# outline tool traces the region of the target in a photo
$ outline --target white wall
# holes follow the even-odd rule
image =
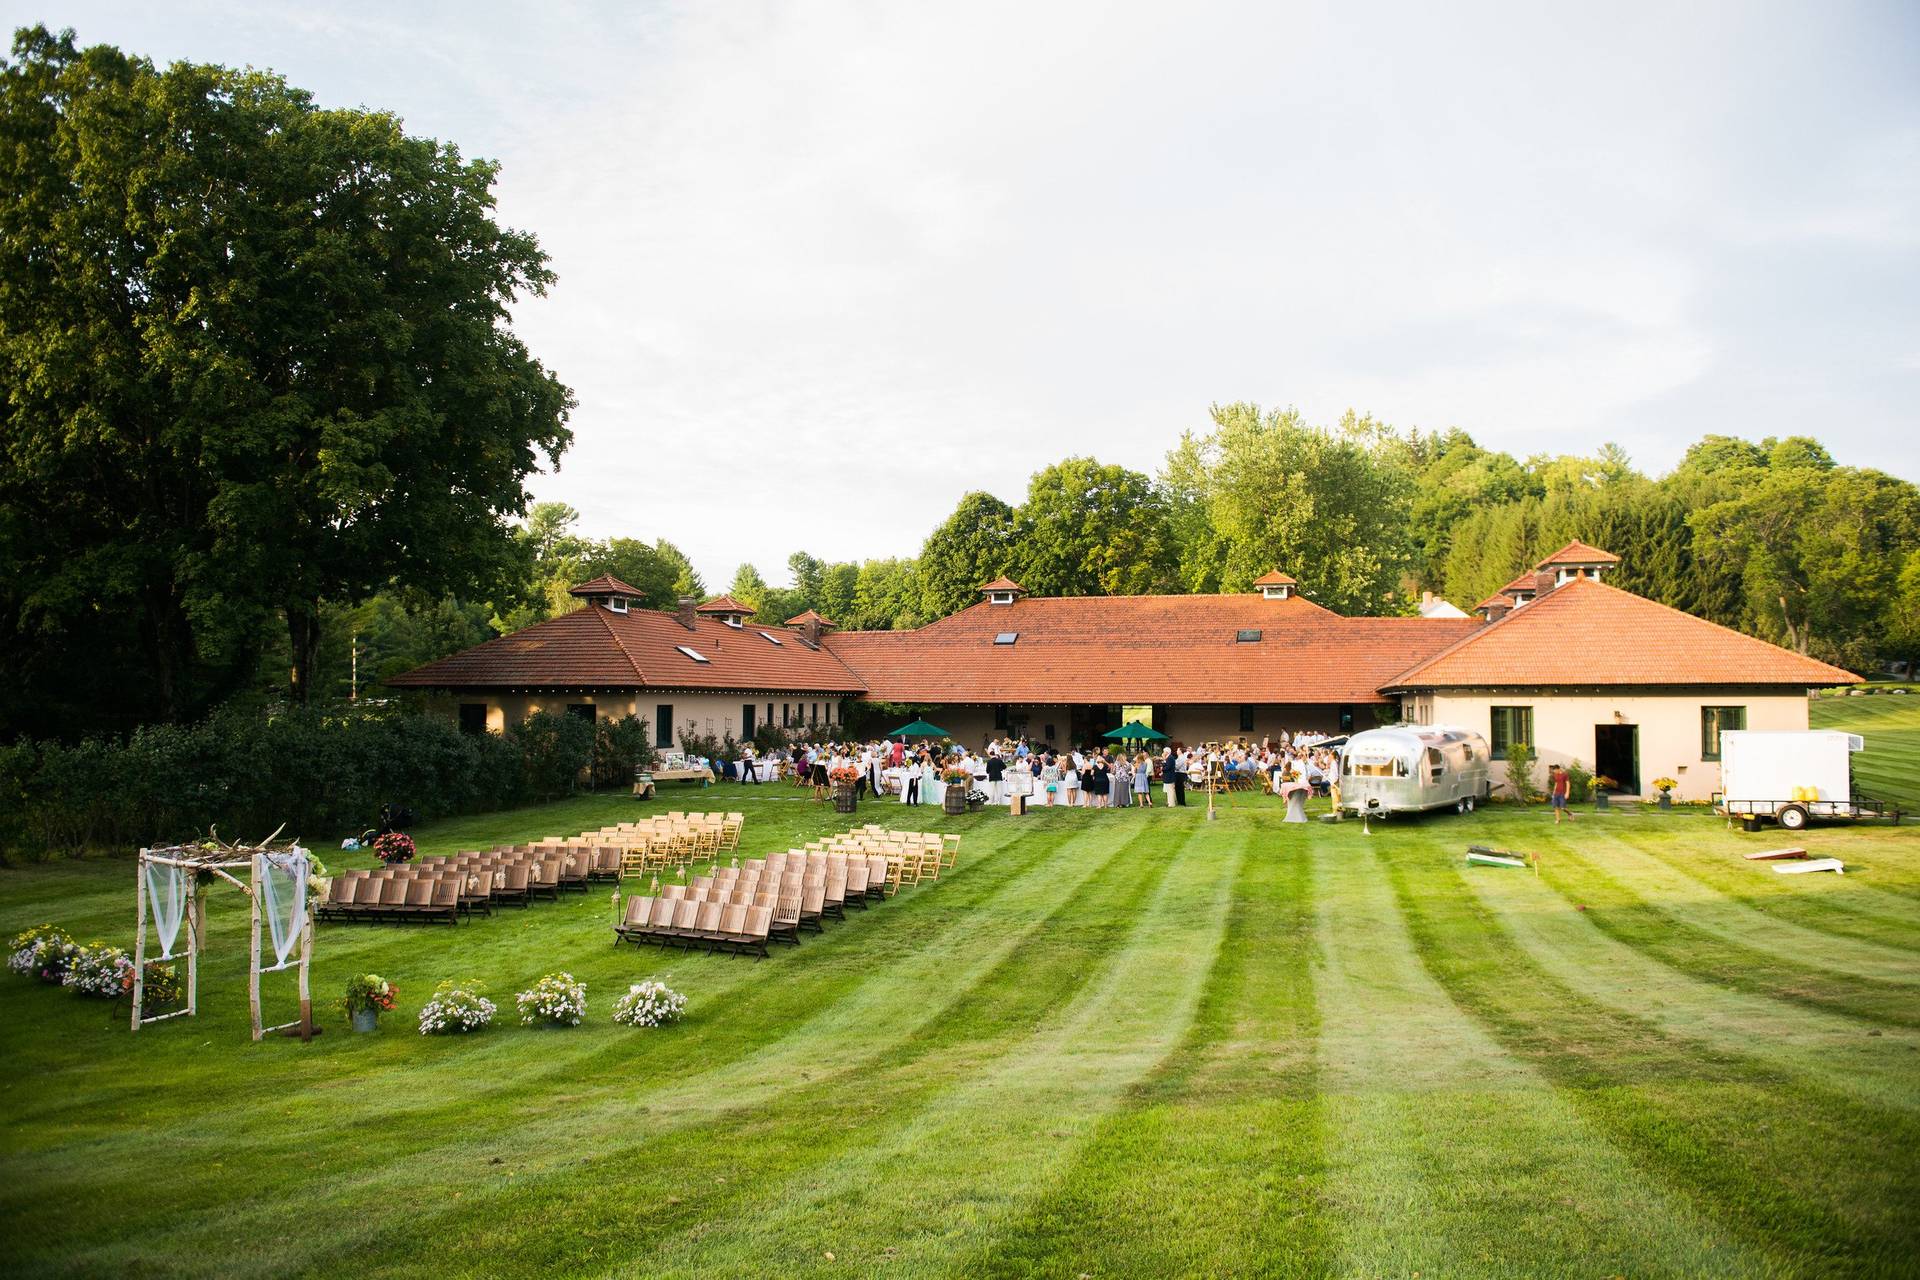
[[[1535,782],[1543,787],[1547,765],[1577,761],[1591,770],[1595,764],[1595,725],[1622,723],[1638,725],[1640,790],[1643,795],[1652,795],[1651,780],[1664,776],[1677,780],[1675,799],[1705,802],[1720,786],[1719,762],[1702,760],[1700,715],[1702,706],[1745,706],[1747,728],[1805,730],[1808,726],[1808,703],[1803,691],[1784,694],[1777,688],[1673,691],[1624,688],[1617,691],[1482,690],[1422,692],[1402,700],[1410,721],[1457,725],[1491,736],[1492,706],[1531,706],[1538,763]],[[1504,762],[1495,761],[1492,774],[1497,786],[1506,783]],[[1415,717],[1416,704],[1431,713]]]
[[[785,706],[802,718],[818,714],[820,725],[840,718],[840,700],[819,695],[724,694],[626,690],[592,692],[435,694],[427,702],[432,710],[457,720],[462,703],[484,703],[488,706],[488,731],[498,732],[515,725],[537,710],[562,711],[570,704],[594,704],[598,718],[615,719],[637,714],[648,721],[650,740],[657,740],[659,728],[658,707],[672,706],[675,744],[681,731],[740,736],[743,705],[754,704],[756,726],[765,722],[769,702],[777,724]]]

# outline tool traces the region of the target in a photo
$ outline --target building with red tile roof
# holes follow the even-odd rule
[[[632,587],[606,576],[575,589],[587,606],[392,679],[394,687],[429,691],[475,728],[505,728],[535,708],[563,705],[579,714],[644,715],[664,745],[680,729],[748,737],[760,724],[834,726],[853,699],[912,705],[968,742],[1003,733],[1060,743],[1088,741],[1130,719],[1191,742],[1301,730],[1352,731],[1386,720],[1467,725],[1487,735],[1498,759],[1523,740],[1547,763],[1579,760],[1638,792],[1651,776],[1676,776],[1687,799],[1717,784],[1717,732],[1725,727],[1806,728],[1806,690],[1856,679],[1851,674],[1601,582],[1620,561],[1609,553],[1575,541],[1476,606],[1486,617],[1342,617],[1301,595],[1294,578],[1275,570],[1246,593],[1177,596],[1033,597],[1006,576],[981,585],[982,601],[914,631],[840,632],[811,609],[780,627],[748,625],[751,607],[728,596],[673,612],[634,608]]]

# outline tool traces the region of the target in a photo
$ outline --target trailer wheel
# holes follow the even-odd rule
[[[1469,814],[1473,812],[1475,808],[1475,800],[1471,795],[1460,800],[1458,806],[1458,811],[1463,814]]]
[[[1791,804],[1781,808],[1776,815],[1776,820],[1782,829],[1790,831],[1799,831],[1805,829],[1808,824],[1808,811],[1798,804]]]

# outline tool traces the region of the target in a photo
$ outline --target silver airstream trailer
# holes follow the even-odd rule
[[[1490,796],[1489,764],[1490,752],[1486,739],[1472,730],[1449,726],[1395,726],[1359,732],[1350,738],[1340,753],[1340,808],[1377,817],[1450,807],[1467,813]]]

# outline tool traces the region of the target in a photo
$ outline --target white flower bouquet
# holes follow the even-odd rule
[[[555,1025],[580,1025],[585,1013],[586,987],[568,972],[545,975],[531,989],[518,993],[516,1000],[523,1024],[533,1025],[543,1022]]]
[[[635,1027],[659,1027],[681,1018],[687,997],[670,989],[664,982],[649,980],[631,985],[628,992],[617,1001],[613,1015],[616,1022]]]
[[[117,999],[132,988],[133,962],[124,949],[96,943],[78,948],[65,972],[63,984],[80,994],[100,998]]]
[[[490,1024],[496,1009],[495,1003],[481,995],[482,985],[470,981],[463,984],[442,982],[421,1010],[419,1017],[420,1034],[461,1034],[477,1030]]]

